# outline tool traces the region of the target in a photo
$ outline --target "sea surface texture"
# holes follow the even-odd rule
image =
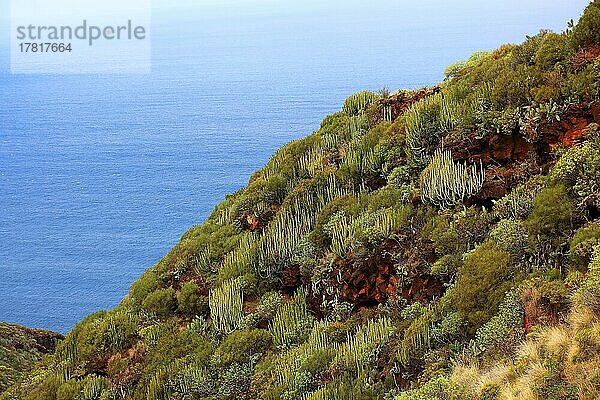
[[[190,226],[201,223],[224,196],[245,186],[252,172],[263,166],[279,146],[317,130],[323,117],[338,110],[346,97],[359,90],[415,88],[442,81],[445,67],[477,50],[492,49],[505,42],[517,42],[545,27],[558,31],[566,27],[565,14],[577,19],[587,2],[579,0],[502,2],[483,6],[480,1],[371,1],[258,1],[202,2],[180,1],[178,6],[156,0],[153,11],[151,75],[10,75],[7,43],[0,43],[0,320],[67,333],[85,314],[116,306],[139,275],[159,260]],[[7,9],[0,7],[0,32],[8,35]]]

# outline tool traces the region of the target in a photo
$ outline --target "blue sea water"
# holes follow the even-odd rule
[[[583,0],[531,1],[509,1],[487,6],[471,0],[410,2],[386,0],[333,2],[256,0],[191,2],[182,0],[175,5],[156,0],[153,12],[152,73],[148,75],[10,75],[7,44],[0,42],[0,320],[66,332],[80,319],[93,311],[115,307],[138,275],[158,261],[190,226],[201,223],[224,196],[244,186],[252,172],[264,165],[279,146],[317,130],[323,117],[338,110],[346,96],[363,89],[414,88],[441,81],[445,66],[480,49],[492,49],[505,42],[520,42],[526,34],[536,34],[541,27],[562,31],[570,18],[577,18],[587,3]],[[0,5],[0,29],[7,38],[6,4]]]

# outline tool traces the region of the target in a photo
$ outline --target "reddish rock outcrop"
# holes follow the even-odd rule
[[[497,133],[481,137],[475,131],[464,139],[447,142],[446,147],[452,150],[454,160],[472,163],[477,163],[481,162],[486,169],[486,179],[483,188],[475,199],[481,201],[500,198],[509,192],[514,186],[533,174],[546,173],[556,161],[554,150],[561,148],[569,148],[580,142],[585,135],[588,124],[600,122],[600,103],[583,103],[570,105],[559,114],[559,119],[543,119],[536,124],[523,131],[515,132],[511,135]]]
[[[592,45],[585,48],[574,56],[571,60],[571,64],[572,68],[576,71],[580,71],[584,69],[587,65],[593,62],[600,57],[600,45]]]
[[[391,107],[392,114],[392,118],[395,119],[401,115],[414,104],[424,98],[439,92],[441,88],[437,87],[425,88],[414,91],[401,91],[386,98],[380,100],[380,104],[382,107]]]

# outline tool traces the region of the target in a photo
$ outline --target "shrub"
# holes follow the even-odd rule
[[[600,222],[595,222],[579,229],[570,241],[570,260],[572,266],[579,270],[585,270],[592,259],[594,247],[600,243]]]
[[[462,256],[450,254],[443,256],[434,263],[431,268],[431,274],[436,276],[443,277],[447,277],[451,279],[455,276],[459,269],[462,264]]]
[[[159,278],[157,274],[152,270],[148,270],[136,281],[132,285],[129,291],[129,298],[136,304],[140,305],[148,295],[158,289],[159,285]]]
[[[363,113],[369,105],[376,101],[378,97],[375,93],[368,91],[364,91],[354,94],[348,98],[347,98],[343,106],[343,112],[344,112],[351,116],[356,116]]]
[[[573,300],[576,305],[586,307],[590,309],[597,314],[600,313],[600,244],[594,248],[594,258],[590,265],[590,271],[586,279],[581,286],[575,293],[573,297]]]
[[[204,296],[200,295],[199,290],[199,286],[193,282],[189,282],[184,284],[177,296],[178,306],[178,311],[189,318],[193,318],[200,314],[206,313],[208,310],[208,299]]]
[[[394,400],[445,400],[455,398],[451,395],[457,394],[457,389],[453,383],[446,377],[436,377],[426,382],[418,388],[406,391],[395,397]]]
[[[514,291],[508,293],[499,308],[499,312],[480,328],[477,330],[472,348],[476,355],[483,353],[491,354],[499,351],[508,355],[514,348],[524,334],[523,325],[523,307],[519,300],[518,294]]]
[[[583,199],[590,197],[599,197],[600,188],[598,184],[600,181],[600,139],[593,139],[579,146],[572,147],[564,154],[553,168],[550,174],[551,180],[557,184],[563,184],[567,186],[576,197]],[[597,204],[600,204],[600,200],[596,199]],[[588,131],[593,129],[589,126]]]
[[[577,24],[573,29],[571,34],[574,45],[579,49],[592,44],[600,44],[600,0],[593,0],[586,8],[582,16]]]
[[[158,317],[164,317],[168,316],[171,312],[175,310],[176,305],[175,290],[171,287],[163,289],[159,289],[148,295],[143,301],[142,306],[145,310],[155,313]]]
[[[412,172],[410,166],[403,165],[398,167],[394,168],[388,177],[388,184],[395,187],[399,189],[406,185],[410,185],[412,181]]]
[[[436,215],[429,217],[426,225],[422,233],[422,237],[431,241],[436,254],[441,256],[459,253],[466,251],[464,240],[464,237],[455,229],[454,222],[451,215],[448,213]]]
[[[251,364],[236,364],[231,365],[230,367],[219,375],[218,384],[218,394],[220,399],[235,400],[244,399],[248,399],[252,377],[253,367]]]
[[[527,217],[533,210],[535,198],[536,198],[540,191],[546,187],[546,178],[540,175],[535,176],[525,183],[519,185],[511,192],[502,198],[495,202],[493,210],[496,217],[500,219],[511,219],[518,220]]]
[[[497,311],[499,305],[507,292],[514,283],[516,272],[513,266],[510,254],[504,251],[493,242],[487,241],[469,254],[463,265],[459,270],[457,282],[453,291],[452,302],[461,315],[469,324],[469,331],[472,333],[491,318]]]
[[[555,67],[559,63],[564,63],[569,60],[573,53],[564,35],[549,32],[544,34],[539,47],[534,57],[534,61],[537,66],[543,70],[549,70]]]
[[[472,54],[467,61],[459,61],[449,66],[445,69],[444,74],[447,78],[451,78],[465,72],[470,68],[471,68],[489,55],[491,53],[488,51],[479,51]]]
[[[267,331],[258,329],[242,330],[234,332],[226,337],[219,347],[216,350],[212,358],[214,365],[218,368],[227,367],[234,363],[242,364],[250,362],[257,356],[265,355],[270,348],[272,343],[271,335]]]
[[[82,384],[75,380],[69,380],[62,384],[57,391],[56,400],[79,400],[82,390]]]
[[[255,312],[258,318],[265,320],[271,320],[276,314],[278,310],[284,303],[284,297],[278,292],[268,292],[262,296]]]
[[[532,213],[525,222],[525,225],[533,235],[544,235],[550,237],[563,235],[570,230],[573,211],[573,203],[564,185],[557,185],[542,190],[538,195],[534,203],[534,208]]]
[[[497,225],[492,230],[490,233],[490,239],[492,240],[502,249],[517,257],[521,257],[525,255],[527,248],[527,231],[521,223],[510,219],[504,219],[499,221]]]

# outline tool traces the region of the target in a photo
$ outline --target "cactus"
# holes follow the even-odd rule
[[[377,94],[369,91],[364,91],[351,95],[345,102],[343,106],[342,111],[351,116],[356,116],[362,114],[368,106],[377,100],[378,98]]]
[[[375,356],[380,347],[386,343],[394,329],[392,324],[388,318],[385,317],[375,321],[369,321],[367,325],[363,326],[353,335],[348,334],[346,342],[338,349],[338,353],[334,360],[334,365],[338,365],[346,369],[354,371],[359,376],[363,374],[371,365],[375,360]]]
[[[481,162],[479,167],[476,165],[468,166],[464,164],[454,162],[451,151],[442,148],[436,151],[429,165],[423,172],[421,176],[421,184],[422,194],[425,199],[434,205],[444,208],[449,208],[461,202],[465,199],[477,193],[482,188],[485,178],[485,171]]]
[[[348,130],[351,137],[355,137],[360,136],[368,132],[369,128],[370,128],[368,120],[364,115],[354,116],[350,117],[348,124]],[[337,143],[336,146],[337,148]]]
[[[330,201],[338,197],[352,193],[347,189],[339,186],[334,175],[330,175],[327,183],[286,202],[282,207],[275,218],[263,233],[257,243],[257,253],[254,262],[254,268],[261,277],[270,277],[279,272],[280,268],[293,258],[301,238],[313,229],[316,217],[322,208]]]
[[[405,332],[399,351],[398,358],[402,365],[407,366],[410,360],[411,354],[419,349],[428,348],[430,344],[430,337],[432,325],[432,320],[435,314],[433,310],[429,310],[415,320],[414,320],[407,330]]]
[[[106,378],[91,375],[84,381],[86,382],[83,388],[82,395],[82,400],[98,400],[101,396],[102,392],[108,387]]]
[[[231,333],[237,329],[243,316],[243,298],[242,285],[240,279],[232,279],[225,282],[220,286],[212,290],[209,295],[209,302],[210,312],[215,329],[223,334],[227,334]]]
[[[389,122],[393,122],[392,107],[388,105],[382,108],[382,117],[384,121]]]
[[[454,103],[444,97],[440,92],[436,94],[425,98],[416,103],[404,113],[406,125],[406,131],[407,151],[410,160],[415,163],[419,163],[426,154],[429,149],[437,144],[440,139],[447,133],[453,130],[457,124],[458,118],[455,116],[457,107]]]
[[[299,340],[304,333],[312,326],[312,317],[309,313],[306,303],[306,296],[302,288],[295,296],[293,302],[282,305],[278,310],[273,320],[270,325],[269,330],[274,338],[274,342],[280,349],[284,349],[288,348]]]

